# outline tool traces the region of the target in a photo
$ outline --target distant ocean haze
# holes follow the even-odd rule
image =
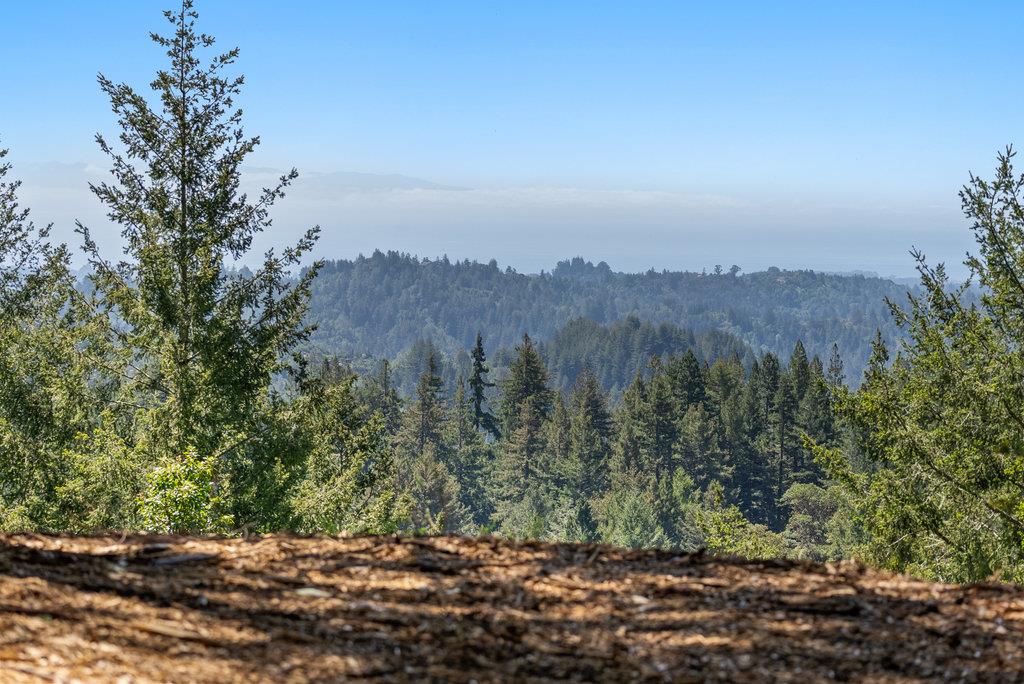
[[[609,260],[618,269],[641,272],[648,269],[699,270],[736,263],[749,272],[774,266],[832,271],[869,270],[886,276],[909,277],[915,272],[907,250],[916,245],[935,261],[945,261],[955,277],[964,275],[960,262],[971,244],[956,202],[923,205],[916,209],[869,204],[828,206],[737,194],[669,190],[557,187],[473,187],[467,184],[439,182],[396,173],[302,172],[273,212],[274,230],[257,238],[257,252],[291,243],[308,225],[320,225],[324,231],[315,256],[330,258],[349,258],[381,249],[482,260],[495,257],[523,272],[539,272],[567,254],[586,252],[590,257]],[[23,180],[22,204],[31,207],[37,223],[54,222],[54,237],[76,246],[75,219],[89,225],[105,250],[120,247],[119,229],[111,225],[87,185],[107,179],[106,168],[96,163],[18,163],[13,174]],[[242,188],[253,195],[271,183],[285,171],[268,167],[246,168]]]

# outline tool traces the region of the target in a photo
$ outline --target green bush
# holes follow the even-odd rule
[[[225,532],[233,526],[231,517],[220,513],[223,501],[218,492],[216,468],[216,457],[200,458],[194,450],[190,449],[179,459],[168,460],[146,475],[146,488],[139,501],[140,515],[144,529],[151,531],[181,534],[203,532]]]

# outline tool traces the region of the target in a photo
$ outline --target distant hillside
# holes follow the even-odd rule
[[[632,315],[655,324],[670,323],[697,333],[714,330],[730,333],[760,352],[769,351],[788,356],[797,340],[802,340],[809,354],[826,359],[833,343],[838,344],[851,379],[859,377],[869,353],[869,342],[877,328],[889,342],[898,336],[884,301],[886,297],[903,301],[908,287],[880,278],[773,269],[741,275],[735,269],[712,273],[650,271],[640,274],[616,273],[603,263],[595,265],[578,258],[560,263],[553,272],[530,276],[490,263],[423,260],[395,252],[376,252],[369,257],[329,262],[314,284],[310,318],[319,325],[313,342],[324,351],[348,357],[394,357],[419,340],[430,339],[438,348],[453,356],[471,346],[478,330],[484,333],[489,351],[513,346],[526,331],[540,341],[550,340],[558,329],[575,319],[584,318],[607,325]]]

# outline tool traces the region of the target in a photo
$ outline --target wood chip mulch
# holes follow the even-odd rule
[[[171,537],[63,537],[0,535],[0,682],[290,682],[356,680],[417,681],[786,681],[795,682],[1024,681],[1024,589],[996,583],[954,587],[868,570],[856,564],[823,565],[785,561],[752,561],[598,546],[511,542],[497,539],[360,537],[339,539],[284,536],[218,539]]]

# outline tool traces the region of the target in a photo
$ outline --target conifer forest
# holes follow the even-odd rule
[[[316,226],[282,249],[254,250],[299,174],[292,169],[255,196],[240,190],[247,162],[262,141],[242,126],[243,58],[202,32],[191,0],[186,0],[151,38],[164,56],[148,82],[123,83],[98,76],[113,118],[91,122],[109,173],[89,189],[120,232],[122,250],[109,250],[83,220],[68,243],[55,240],[44,216],[23,204],[16,146],[0,153],[0,531],[76,534],[112,531],[241,536],[262,533],[482,536],[815,561],[854,559],[878,568],[946,582],[1024,581],[1024,197],[1024,177],[1012,146],[993,154],[989,172],[964,176],[962,229],[975,240],[960,280],[918,252],[916,285],[873,276],[773,268],[749,272],[728,262],[696,271],[621,272],[570,254],[539,274],[490,263],[389,251],[324,261]]]

